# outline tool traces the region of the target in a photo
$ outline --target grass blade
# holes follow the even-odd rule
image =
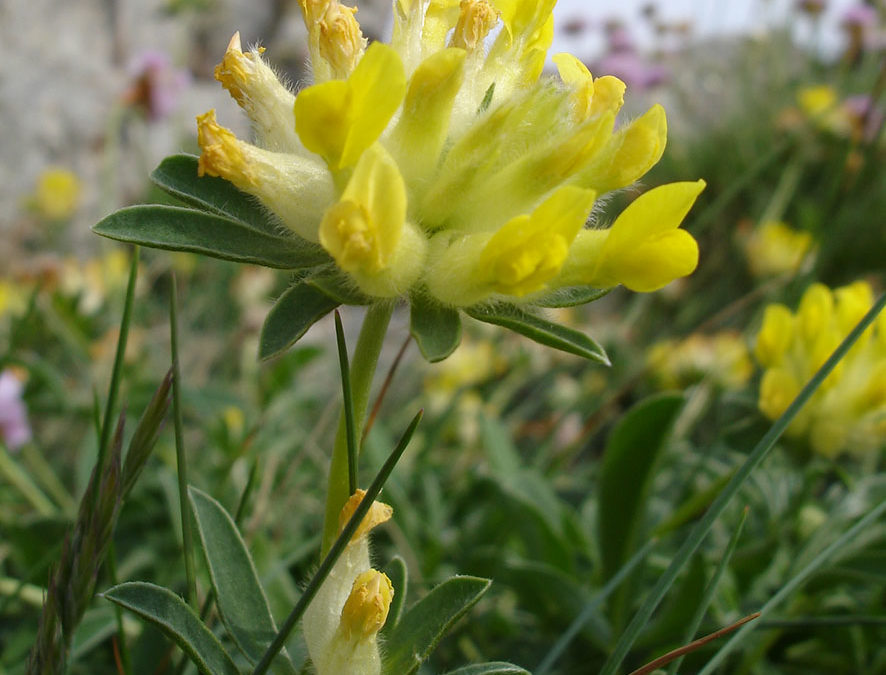
[[[641,631],[677,577],[680,571],[700,545],[717,519],[754,469],[760,464],[790,423],[860,336],[874,320],[886,304],[886,294],[883,294],[805,386],[787,409],[763,437],[696,525],[652,590],[617,643],[615,648],[601,671],[600,675],[614,675]]]
[[[817,556],[797,574],[784,585],[760,610],[759,615],[764,616],[785,599],[798,588],[836,553],[847,545],[853,538],[875,522],[882,515],[886,512],[886,500],[884,500]],[[746,626],[737,632],[714,656],[699,673],[699,675],[709,675],[736,646],[753,626]]]
[[[187,603],[193,608],[197,608],[197,594],[194,567],[193,539],[187,490],[187,461],[183,438],[183,426],[181,404],[181,373],[178,355],[177,285],[174,273],[171,277],[170,294],[170,342],[173,372],[172,389],[175,445],[176,449],[178,488],[180,505],[184,563],[187,583]]]
[[[109,442],[111,437],[112,419],[118,396],[123,364],[131,320],[137,274],[139,262],[139,249],[136,245],[133,250],[123,311],[107,400],[102,425],[95,471],[95,476],[102,476]],[[96,490],[92,497],[97,498],[98,494]]]
[[[619,586],[646,556],[658,540],[652,538],[626,562],[621,568],[589,601],[582,611],[573,621],[533,672],[537,675],[543,675],[548,672],[598,608]]]
[[[745,507],[738,525],[730,540],[706,589],[702,601],[698,606],[694,615],[685,633],[684,643],[689,643],[697,632],[711,602],[722,577],[734,552],[746,521],[749,509]],[[675,675],[683,659],[683,654],[672,662],[668,670],[668,675]]]
[[[336,337],[343,393],[343,413],[346,427],[349,491],[351,495],[356,491],[358,484],[358,469],[357,465],[358,451],[358,444],[355,420],[354,416],[352,390],[350,378],[350,367],[340,313],[337,309],[334,313]]]

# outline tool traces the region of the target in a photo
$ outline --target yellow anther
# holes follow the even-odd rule
[[[375,527],[387,521],[392,517],[393,509],[388,505],[378,501],[374,501],[366,515],[351,538],[352,543],[365,536]],[[353,515],[365,496],[366,490],[358,489],[348,500],[339,515],[339,530],[343,529]]]
[[[342,609],[340,626],[345,640],[363,640],[374,637],[385,624],[394,592],[393,586],[390,580],[384,573],[371,569],[358,575],[353,584],[352,589]]]
[[[338,0],[299,0],[299,4],[302,10],[304,21],[306,26],[310,32],[320,21],[325,13],[329,5]]]
[[[498,20],[498,13],[492,5],[486,0],[461,0],[459,17],[450,41],[450,46],[473,50],[482,45],[485,39]]]
[[[240,188],[254,187],[257,183],[240,147],[240,142],[232,132],[217,123],[214,109],[197,117],[198,129],[198,140],[202,153],[198,161],[198,176],[208,175],[225,178]]]
[[[254,74],[254,54],[244,54],[241,48],[240,33],[236,32],[231,39],[221,63],[217,65],[214,71],[214,76],[242,107],[245,103],[246,97],[242,88]]]
[[[330,2],[319,22],[319,53],[330,65],[333,77],[340,79],[346,78],[354,69],[357,63],[364,52],[367,42],[363,35],[355,16],[358,9],[344,6],[338,2]]]

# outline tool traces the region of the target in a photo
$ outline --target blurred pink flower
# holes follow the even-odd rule
[[[188,85],[190,78],[187,71],[173,67],[167,54],[156,50],[145,50],[138,55],[130,65],[131,83],[123,96],[124,102],[143,111],[148,119],[152,121],[162,120],[173,112],[178,103],[180,93]]]
[[[635,90],[642,90],[651,88],[667,80],[669,76],[669,72],[667,68],[659,64],[653,63],[639,53],[629,32],[621,22],[615,20],[609,22],[605,25],[608,53],[596,62],[593,72],[598,75],[612,75],[624,81],[627,86]]]
[[[879,20],[877,9],[865,4],[856,4],[847,9],[843,14],[841,18],[841,24],[847,28],[861,28],[859,29],[871,28],[877,25]]]
[[[652,63],[639,54],[633,51],[622,51],[611,53],[598,60],[593,70],[594,74],[605,75],[612,75],[624,81],[627,86],[634,90],[645,90],[656,86],[666,81],[670,75],[668,70],[664,65]]]
[[[21,382],[11,369],[0,372],[0,437],[10,450],[16,450],[31,440],[31,430],[28,423],[26,407],[21,397],[23,387]]]
[[[635,47],[634,42],[628,30],[620,22],[614,21],[606,25],[606,35],[609,52],[613,53],[622,52],[635,52]]]

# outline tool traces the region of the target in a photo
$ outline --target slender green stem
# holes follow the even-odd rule
[[[170,295],[170,339],[173,368],[172,390],[174,419],[174,429],[177,463],[178,491],[179,491],[184,558],[187,587],[188,603],[193,608],[197,609],[197,594],[194,567],[193,544],[189,504],[187,497],[187,461],[183,438],[183,426],[181,404],[181,373],[178,352],[177,289],[176,277],[171,275]]]
[[[333,542],[316,572],[307,585],[298,601],[271,644],[254,670],[252,675],[262,675],[266,673],[276,655],[281,651],[293,629],[304,613],[341,555],[350,542],[351,538],[366,515],[409,443],[423,415],[421,409],[415,416],[401,438],[396,447],[377,474],[351,517]]]
[[[358,443],[353,409],[352,390],[350,378],[350,369],[341,317],[339,311],[335,310],[334,317],[343,394],[343,415],[346,427],[346,436],[348,456],[348,462],[349,494],[353,494],[358,486]]]
[[[791,422],[825,379],[876,317],[886,304],[886,294],[883,294],[801,391],[788,408],[763,437],[695,526],[651,591],[620,638],[599,675],[614,675],[643,628],[677,577],[682,568],[697,549],[733,497],[740,489],[753,470],[759,465]]]
[[[115,357],[102,426],[94,475],[99,477],[103,475],[107,452],[113,426],[113,417],[119,391],[119,387],[122,376],[122,370],[131,320],[136,280],[139,262],[139,249],[136,245],[133,249],[123,313],[121,321]],[[93,508],[100,491],[95,489],[93,496]]]
[[[371,305],[367,311],[354,353],[350,370],[355,430],[358,438],[363,426],[373,377],[393,310],[393,303],[382,302]],[[349,472],[346,416],[343,410],[340,418],[334,445],[329,476],[321,554],[327,553],[338,535],[338,519],[340,511],[349,497]]]
[[[124,624],[122,610],[120,606],[115,604],[115,619],[117,626],[117,631],[118,647],[120,655],[120,659],[123,670],[126,675],[133,675],[132,663],[124,628]],[[117,569],[117,565],[116,548],[112,537],[108,545],[108,552],[107,556],[108,570],[112,585],[115,586],[119,583]]]

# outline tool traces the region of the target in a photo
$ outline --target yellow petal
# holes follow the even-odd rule
[[[306,148],[324,158],[332,171],[356,165],[363,151],[377,140],[402,102],[406,88],[405,72],[399,57],[392,48],[381,43],[373,43],[346,81],[334,80],[309,87],[301,91],[295,99],[296,130]]]
[[[586,119],[590,116],[595,89],[592,75],[583,62],[573,55],[568,53],[558,53],[552,57],[562,81],[572,89],[572,99],[575,110],[574,117],[577,122]]]
[[[423,182],[429,173],[437,168],[438,159],[448,135],[453,103],[461,87],[464,77],[464,64],[466,53],[463,49],[450,48],[438,52],[427,58],[417,67],[410,79],[400,119],[391,136],[391,144],[394,148],[397,159],[407,180],[412,184]]]
[[[529,215],[518,216],[507,223],[494,234],[481,253],[476,276],[489,282],[496,292],[520,297],[543,289],[548,281],[556,277],[568,255],[570,245],[586,221],[595,198],[593,191],[568,186],[558,190]]]
[[[393,586],[390,580],[384,573],[371,569],[358,575],[354,581],[351,592],[342,609],[340,626],[345,640],[364,640],[377,634],[385,624],[394,592]]]
[[[421,37],[423,43],[428,52],[436,51],[444,46],[447,34],[456,25],[460,12],[460,0],[431,0],[425,13]]]
[[[777,419],[788,407],[800,391],[800,385],[790,372],[782,368],[771,368],[765,371],[761,384],[759,403],[759,407],[762,413],[770,419]]]
[[[399,242],[406,214],[406,192],[402,177],[392,158],[378,145],[374,145],[363,154],[339,202],[328,210],[319,229],[320,242],[336,260],[340,267],[350,272],[378,273],[388,265]]]
[[[794,330],[794,317],[788,308],[781,304],[772,304],[767,306],[764,312],[763,321],[755,343],[754,352],[756,359],[764,366],[769,367],[778,365],[782,360],[793,340]]]
[[[689,233],[678,228],[705,185],[704,180],[693,182],[682,182],[663,185],[646,192],[629,205],[610,228],[596,269],[592,274],[593,284],[607,286],[620,283],[635,291],[647,292],[660,288],[676,278],[688,275],[695,269],[698,259],[698,246]]]
[[[581,183],[595,189],[601,193],[621,188],[631,184],[642,176],[659,161],[665,148],[667,136],[667,127],[665,111],[660,105],[656,104],[642,116],[613,136],[607,149],[602,152],[600,159],[583,173]]]
[[[393,514],[393,509],[388,505],[378,501],[374,501],[355,532],[352,536],[351,544],[365,536],[377,526],[389,520]],[[339,516],[339,530],[343,529],[355,512],[366,494],[366,490],[358,489],[350,497],[342,509]]]
[[[813,344],[824,331],[830,331],[834,310],[834,303],[832,294],[829,288],[819,282],[809,286],[802,297],[797,313],[798,325],[802,336],[809,344]]]

